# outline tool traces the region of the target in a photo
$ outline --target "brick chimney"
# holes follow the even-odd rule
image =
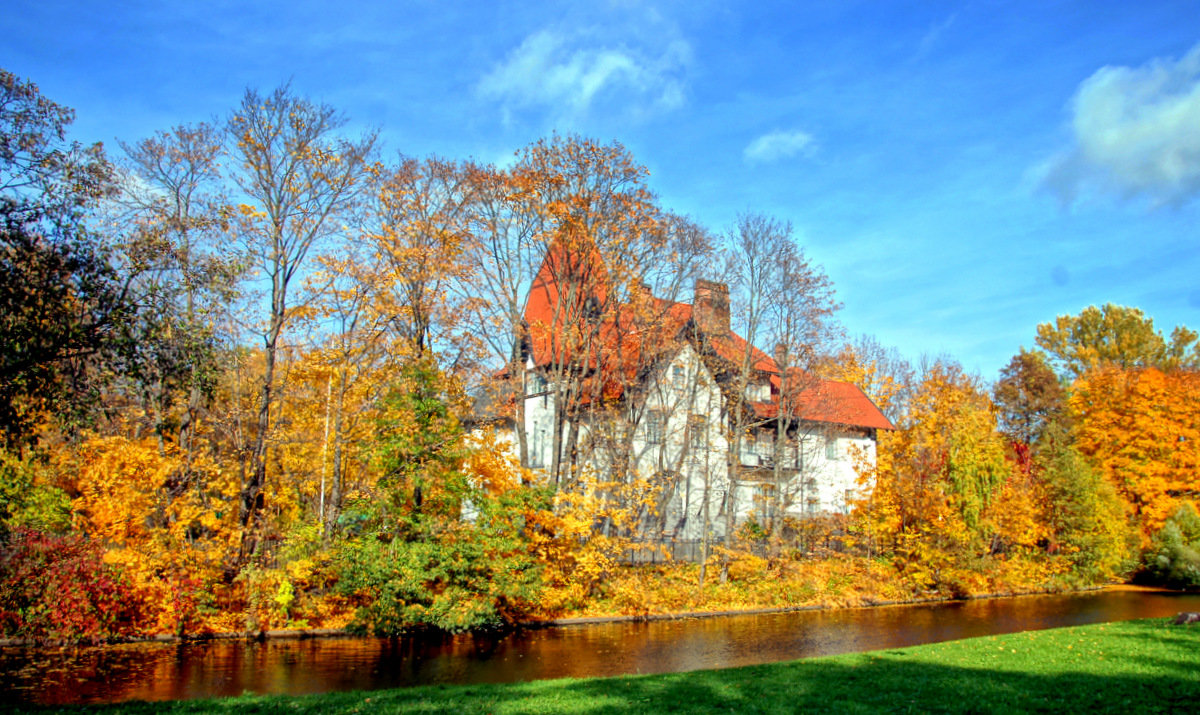
[[[730,311],[729,288],[725,283],[700,279],[696,279],[694,290],[693,317],[700,330],[707,334],[717,336],[728,336],[730,332]]]
[[[776,343],[773,353],[773,358],[779,368],[782,369],[788,357],[788,347],[783,343]]]

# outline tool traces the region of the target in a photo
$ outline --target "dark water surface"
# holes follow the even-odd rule
[[[254,693],[295,694],[388,688],[435,683],[478,683],[720,668],[858,651],[899,647],[986,635],[1092,623],[1174,615],[1181,610],[1200,611],[1200,595],[1115,590],[1077,594],[994,599],[931,605],[921,605],[535,629],[504,635],[473,635],[392,639],[344,637],[256,642],[226,640],[184,644],[136,644],[58,649],[0,649],[0,704],[29,703],[56,704],[196,698]]]

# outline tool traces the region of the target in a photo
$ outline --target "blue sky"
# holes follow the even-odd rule
[[[990,380],[1022,345],[1031,347],[1036,325],[1105,301],[1140,307],[1163,329],[1200,323],[1200,10],[1194,2],[852,2],[654,3],[412,2],[98,3],[9,0],[0,16],[0,66],[38,83],[45,95],[78,111],[74,137],[84,141],[134,140],[170,126],[225,115],[249,85],[266,91],[290,79],[298,92],[340,107],[356,125],[380,127],[388,151],[504,162],[519,148],[555,130],[622,142],[651,171],[650,184],[665,206],[719,231],[729,227],[739,211],[758,211],[791,221],[808,253],[828,271],[845,306],[840,318],[851,333],[868,333],[909,356],[949,354]]]

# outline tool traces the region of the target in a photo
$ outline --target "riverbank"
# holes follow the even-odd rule
[[[717,610],[662,612],[648,612],[619,615],[582,616],[533,620],[516,624],[516,628],[539,628],[581,626],[615,623],[631,623],[776,614],[849,608],[872,608],[945,603],[959,601],[1025,597],[1061,593],[1083,593],[1104,590],[1120,590],[1138,592],[1172,592],[1166,589],[1128,584],[1113,584],[1105,586],[1082,587],[1068,590],[1035,589],[955,596],[935,596],[897,600],[876,600],[864,598],[853,604],[815,604]],[[203,633],[184,636],[164,634],[128,638],[108,643],[174,643],[213,640],[286,640],[358,636],[342,628],[292,628],[244,632]],[[0,638],[0,648],[57,647],[73,645],[67,641],[52,641],[48,642],[18,638]]]
[[[1137,592],[1173,592],[1168,589],[1122,584],[1114,584],[1107,586],[1090,586],[1066,590],[1036,589],[976,594],[961,596],[936,596],[898,600],[878,600],[864,599],[852,605],[806,605],[710,611],[692,611],[636,614],[629,615],[569,617],[523,623],[521,627],[557,627],[629,622],[644,622],[754,615],[760,615],[853,608],[873,608],[947,603],[951,602],[1023,597],[1056,594],[1083,593],[1105,590],[1119,590]]]
[[[106,713],[299,712],[548,713],[647,712],[669,710],[692,712],[771,712],[804,710],[907,711],[1008,711],[1175,712],[1189,710],[1200,697],[1200,626],[1171,626],[1167,619],[1152,619],[1019,633],[758,666],[645,676],[540,681],[502,685],[435,686],[293,697],[245,696],[227,699],[124,704],[88,709]],[[41,709],[27,708],[16,712],[45,712]]]

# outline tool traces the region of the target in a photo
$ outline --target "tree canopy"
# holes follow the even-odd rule
[[[1153,367],[1164,369],[1200,366],[1200,346],[1198,333],[1180,325],[1171,332],[1169,340],[1154,326],[1153,321],[1138,308],[1121,306],[1109,303],[1100,308],[1089,306],[1076,316],[1060,316],[1052,323],[1040,324],[1037,328],[1036,344],[1047,352],[1052,362],[1062,375],[1078,377],[1105,364],[1122,368]]]
[[[1037,441],[1049,424],[1065,416],[1066,392],[1053,371],[1046,362],[1045,355],[1039,351],[1026,351],[1022,349],[1002,370],[993,391],[1002,429],[1010,438],[1026,444],[1031,444]]]
[[[122,330],[135,306],[128,299],[127,280],[114,269],[108,252],[84,221],[84,210],[115,190],[112,170],[99,144],[88,147],[66,142],[65,135],[74,113],[42,96],[36,86],[0,69],[0,429],[2,444],[16,447],[33,439],[36,426],[51,415],[71,415],[93,388],[97,373],[97,358],[103,354],[113,357],[124,337]]]

